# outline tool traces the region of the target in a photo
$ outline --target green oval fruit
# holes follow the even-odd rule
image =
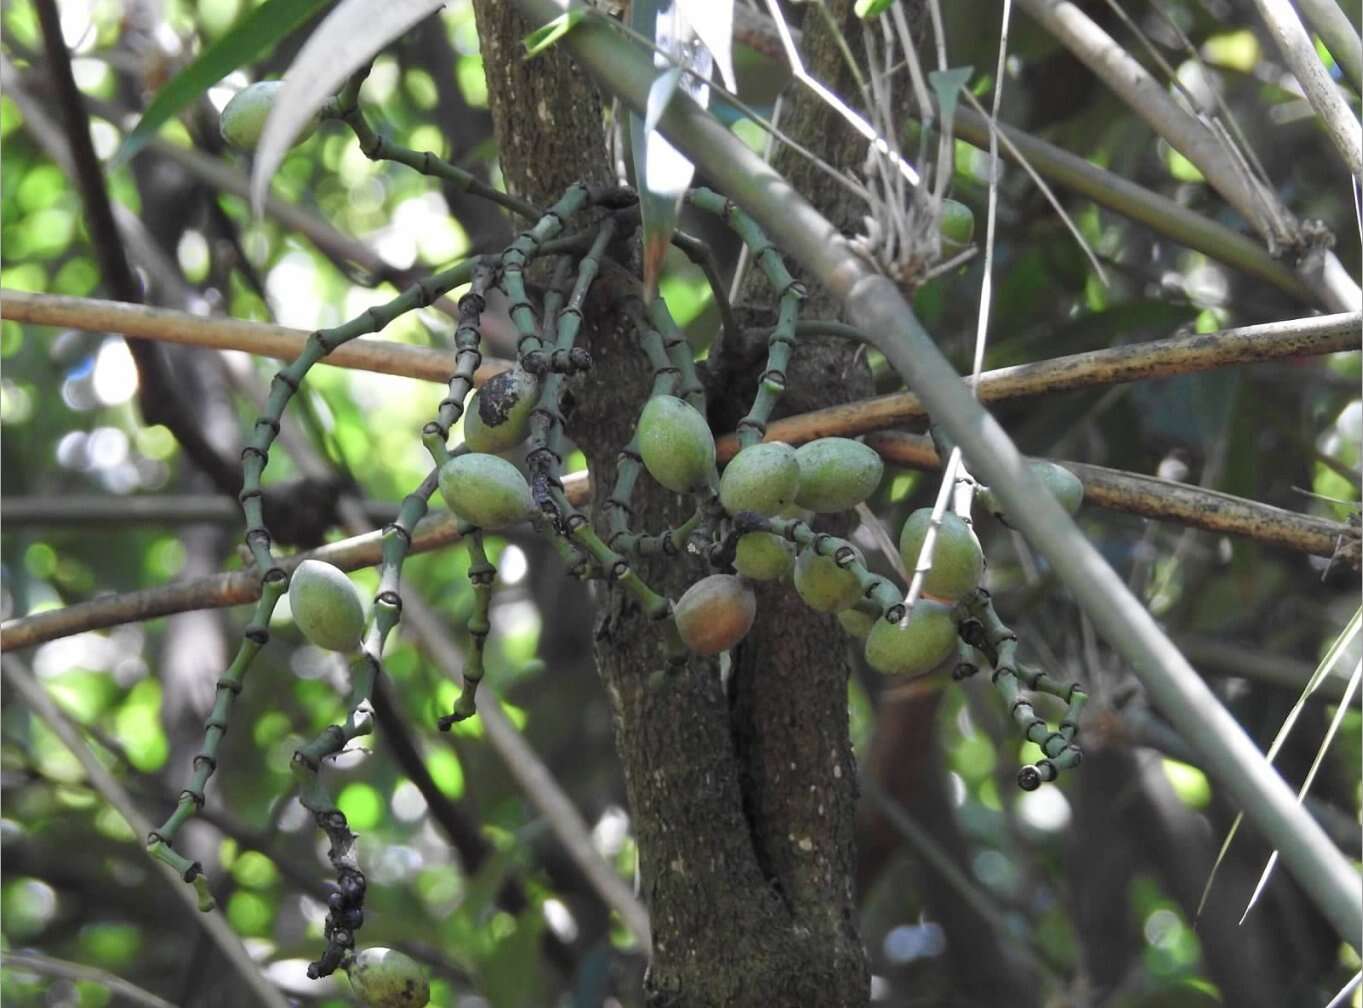
[[[497,374],[473,395],[464,419],[464,440],[471,451],[489,453],[506,451],[520,443],[529,432],[530,416],[538,402],[539,384],[534,376],[518,367]]]
[[[642,411],[637,429],[639,452],[645,467],[659,484],[677,493],[688,493],[709,482],[715,469],[715,448],[714,437],[704,416],[687,402],[674,396],[659,395],[651,397]]]
[[[817,553],[807,546],[799,555],[794,568],[794,584],[797,592],[805,603],[817,611],[831,613],[852,607],[861,597],[861,588],[855,575],[849,570],[842,568],[831,558]],[[864,562],[861,554],[857,552],[856,557],[859,562]]]
[[[282,81],[260,81],[245,87],[234,96],[222,110],[220,118],[220,131],[223,138],[230,146],[242,151],[252,151],[256,148],[266,120],[275,103]],[[294,146],[306,140],[314,131],[319,120],[315,114],[293,142]]]
[[[1048,460],[1028,460],[1028,468],[1049,491],[1066,512],[1073,516],[1082,504],[1084,493],[1083,483],[1069,470]],[[981,488],[979,498],[986,508],[1006,525],[1013,528],[1013,523],[1005,512],[1000,501],[989,488]]]
[[[734,565],[739,574],[754,580],[778,580],[790,574],[794,564],[795,552],[793,545],[782,537],[772,533],[758,531],[744,534],[737,541]]]
[[[841,610],[837,613],[836,617],[843,630],[854,638],[864,640],[870,632],[878,617],[854,607]]]
[[[947,197],[943,201],[939,226],[939,232],[943,238],[959,245],[965,245],[971,242],[974,233],[975,221],[973,212],[967,205]]]
[[[980,584],[984,565],[982,550],[972,529],[957,514],[947,511],[943,515],[934,544],[931,567],[924,577],[923,593],[955,602]],[[922,508],[910,515],[900,532],[899,549],[906,569],[911,573],[916,569],[924,540],[930,525],[932,508]]]
[[[354,991],[368,1008],[421,1008],[429,1003],[430,985],[424,968],[412,958],[397,950],[381,947],[372,947],[359,951],[345,967]]]
[[[904,627],[883,618],[876,620],[866,639],[865,656],[869,665],[884,674],[920,674],[930,670],[956,651],[957,629],[952,607],[929,599],[920,599],[915,605]]]
[[[752,445],[740,451],[727,465],[720,479],[720,502],[731,516],[743,511],[752,511],[762,515],[775,515],[793,503],[799,488],[800,469],[794,448],[781,442],[769,442]]]
[[[851,509],[868,498],[879,485],[883,472],[883,462],[875,451],[863,443],[848,438],[828,437],[809,442],[797,449],[796,456],[800,472],[796,503],[817,513],[832,513]]]
[[[1028,465],[1032,472],[1047,488],[1069,515],[1073,515],[1078,511],[1083,501],[1084,491],[1083,483],[1069,470],[1048,460],[1029,460]]]
[[[695,583],[683,594],[674,607],[674,617],[679,634],[688,649],[699,655],[713,655],[730,649],[746,636],[755,618],[756,600],[752,590],[737,576],[725,574],[713,574]]]
[[[439,475],[439,487],[448,506],[460,517],[485,530],[498,530],[515,524],[527,518],[533,507],[530,489],[524,477],[513,464],[494,455],[474,453],[452,458],[442,466]]]
[[[352,652],[359,644],[363,633],[365,618],[359,593],[348,577],[334,565],[315,559],[308,559],[301,562],[291,575],[288,592],[294,621],[310,643],[322,648],[342,652]]]

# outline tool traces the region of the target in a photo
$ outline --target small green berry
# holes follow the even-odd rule
[[[925,594],[953,601],[957,600],[978,586],[983,573],[984,564],[982,550],[972,529],[957,514],[947,511],[943,515],[934,544],[931,567],[924,577],[923,590]],[[916,571],[922,546],[931,522],[932,508],[922,508],[910,515],[902,529],[899,542],[900,553],[906,569],[910,572]]]
[[[913,675],[928,672],[956,650],[957,629],[952,607],[929,599],[918,599],[904,627],[883,618],[876,620],[866,639],[865,656],[869,665],[881,673]]]
[[[422,1008],[430,1001],[430,985],[424,968],[409,956],[392,948],[372,947],[359,951],[349,962],[345,968],[355,993],[368,1008]]]
[[[819,513],[835,513],[853,508],[868,498],[879,485],[883,472],[883,463],[878,453],[863,443],[847,438],[829,437],[814,440],[803,445],[795,452],[800,472],[796,504]]]
[[[258,143],[265,123],[274,105],[283,81],[260,81],[245,87],[234,96],[223,109],[220,118],[220,131],[223,138],[230,146],[242,151],[253,151]],[[319,119],[314,115],[308,124],[294,140],[294,146],[307,139],[316,128]]]
[[[947,198],[943,200],[939,226],[939,232],[944,239],[957,245],[968,245],[973,237],[975,225],[975,217],[970,207],[953,199]]]
[[[483,530],[494,531],[516,524],[528,517],[533,507],[530,489],[524,477],[512,463],[495,455],[472,453],[450,459],[440,469],[439,486],[446,503],[455,514]]]
[[[693,584],[674,605],[674,617],[679,634],[688,648],[698,655],[713,655],[730,649],[742,640],[750,630],[755,617],[756,601],[754,594],[741,578],[727,574],[713,574]]]
[[[782,537],[772,533],[757,531],[747,533],[739,537],[736,546],[734,566],[740,575],[759,581],[778,580],[789,575],[794,565],[795,553],[793,545]]]
[[[740,451],[726,466],[720,480],[719,494],[722,507],[732,516],[744,511],[751,511],[763,515],[774,515],[793,504],[799,487],[800,469],[794,448],[781,442],[769,442],[752,445]]]
[[[294,621],[309,642],[324,649],[347,653],[359,646],[364,627],[364,610],[357,590],[348,577],[334,565],[315,559],[306,559],[299,564],[290,578],[288,593]]]
[[[794,583],[797,593],[806,604],[817,611],[831,613],[846,609],[856,604],[861,597],[861,589],[855,573],[841,567],[830,557],[819,554],[810,547],[806,547],[799,555],[794,568]],[[856,551],[857,562],[864,562],[862,555]]]
[[[1032,472],[1047,488],[1069,515],[1076,514],[1082,504],[1084,493],[1083,483],[1068,469],[1047,460],[1029,460],[1028,465]]]
[[[854,607],[841,610],[836,615],[837,620],[845,632],[857,639],[864,640],[868,635],[877,619],[874,615]]]
[[[538,402],[539,384],[534,375],[516,367],[496,375],[472,396],[464,420],[464,439],[472,452],[491,453],[506,451],[520,443],[528,433],[531,414]]]
[[[674,396],[658,395],[649,399],[641,414],[637,429],[639,453],[646,469],[659,484],[678,493],[689,493],[709,482],[715,470],[715,448],[714,437],[704,416],[687,402]]]

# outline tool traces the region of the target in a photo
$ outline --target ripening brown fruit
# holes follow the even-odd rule
[[[518,366],[496,375],[472,396],[464,420],[464,439],[472,452],[493,453],[506,451],[520,443],[528,433],[531,414],[538,402],[539,384],[536,377]]]
[[[915,604],[904,627],[882,618],[876,620],[866,639],[865,657],[871,667],[884,674],[916,675],[929,671],[956,651],[957,629],[952,606],[921,597]]]
[[[440,469],[439,486],[446,503],[455,514],[483,530],[498,530],[516,524],[529,516],[533,506],[530,489],[524,477],[512,463],[495,455],[472,453],[450,459]]]
[[[751,445],[741,450],[726,466],[720,480],[719,494],[722,507],[732,516],[745,510],[768,516],[776,515],[794,502],[799,487],[800,469],[794,448],[781,442],[769,442]]]
[[[637,429],[639,453],[646,469],[659,484],[678,493],[689,493],[707,484],[715,471],[715,448],[714,437],[704,416],[686,401],[674,396],[658,395],[649,399],[641,413]]]
[[[430,988],[425,969],[412,958],[397,950],[381,947],[371,947],[359,951],[345,967],[354,991],[367,1008],[422,1008],[430,1001]]]
[[[831,613],[846,609],[856,604],[861,597],[861,588],[855,574],[841,567],[830,557],[819,554],[812,547],[806,547],[799,553],[794,570],[794,585],[798,594],[805,603],[817,611]],[[856,552],[856,560],[864,562],[861,552]]]
[[[737,575],[715,574],[702,579],[691,586],[674,605],[674,618],[681,639],[690,650],[699,655],[713,655],[730,649],[747,635],[755,618],[756,600],[752,591]]]
[[[309,642],[324,649],[347,653],[353,651],[360,644],[365,622],[363,607],[357,590],[345,573],[329,563],[314,559],[306,559],[299,564],[290,577],[288,593],[294,621]]]
[[[828,437],[814,440],[801,446],[796,452],[800,473],[796,504],[818,513],[834,513],[851,509],[866,500],[878,488],[883,472],[883,463],[878,453],[861,442],[842,437]]]
[[[947,510],[943,515],[934,544],[931,567],[924,577],[923,593],[955,602],[977,587],[982,577],[984,564],[982,550],[972,529],[956,514]],[[921,508],[909,516],[902,529],[899,543],[900,553],[906,569],[911,573],[916,570],[923,543],[930,525],[932,508]]]
[[[755,580],[778,580],[787,576],[793,569],[795,558],[794,546],[781,536],[768,532],[756,531],[747,533],[739,537],[736,546],[734,566],[740,575]]]

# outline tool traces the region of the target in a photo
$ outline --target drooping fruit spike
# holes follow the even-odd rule
[[[345,967],[355,993],[368,1008],[421,1008],[429,1003],[430,985],[424,968],[409,956],[392,948],[373,947],[360,950]]]
[[[984,564],[982,550],[972,529],[956,514],[948,511],[943,513],[932,553],[932,565],[923,580],[923,593],[955,602],[977,587],[982,576]],[[916,570],[922,548],[931,520],[932,508],[922,508],[910,515],[901,531],[899,546],[905,569],[911,573]]]
[[[805,603],[817,611],[831,613],[846,609],[856,604],[861,597],[861,589],[855,574],[841,567],[830,557],[819,554],[809,546],[801,551],[796,562],[794,572],[794,584],[797,592]],[[865,562],[858,551],[856,555],[857,562]]]
[[[751,445],[740,451],[727,465],[721,477],[719,491],[721,504],[731,516],[743,511],[751,511],[764,515],[775,515],[792,504],[799,490],[800,470],[794,449],[780,441]]]
[[[871,630],[878,617],[854,607],[841,610],[837,613],[836,617],[843,630],[851,636],[857,639],[864,640]]]
[[[660,395],[651,397],[642,411],[637,429],[639,453],[646,469],[659,484],[678,493],[688,493],[710,482],[715,471],[715,441],[705,417],[687,402],[674,396]]]
[[[970,207],[955,200],[946,197],[943,201],[939,228],[939,232],[944,239],[958,245],[965,245],[970,243],[973,237],[975,222],[974,214]]]
[[[325,649],[346,653],[353,651],[359,645],[364,627],[364,611],[358,591],[345,573],[328,563],[313,558],[301,562],[291,575],[288,592],[294,621],[310,643]]]
[[[928,672],[956,651],[957,629],[952,606],[921,597],[915,604],[904,627],[883,618],[876,620],[866,639],[865,657],[871,667],[884,674],[913,675]]]
[[[851,509],[868,498],[879,485],[883,472],[883,463],[878,453],[863,443],[848,438],[828,437],[808,442],[795,451],[800,473],[796,503],[817,513],[833,513]]]
[[[756,600],[752,590],[737,576],[726,574],[713,574],[695,583],[683,594],[674,607],[674,617],[681,639],[690,650],[699,655],[713,655],[730,649],[746,636],[755,618]]]
[[[539,383],[533,375],[518,367],[497,374],[474,394],[465,415],[464,426],[465,442],[471,451],[485,453],[504,452],[518,444],[528,435],[530,416],[538,401]]]
[[[793,545],[782,537],[768,532],[748,532],[739,537],[736,546],[734,566],[740,575],[759,581],[778,580],[789,575],[794,566],[795,552]]]
[[[446,503],[455,514],[484,530],[495,531],[518,523],[528,517],[533,505],[530,489],[524,477],[513,464],[494,455],[471,453],[451,459],[442,466],[439,475],[439,486]]]
[[[220,131],[223,138],[230,146],[245,152],[253,151],[257,145],[266,120],[275,103],[282,81],[260,81],[245,87],[234,96],[223,109],[220,118]],[[315,129],[318,121],[315,115],[294,140],[294,146],[307,139]]]

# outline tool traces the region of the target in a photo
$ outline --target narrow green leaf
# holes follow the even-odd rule
[[[892,4],[894,0],[857,0],[854,6],[854,12],[858,18],[867,19],[878,16],[886,11]]]
[[[588,12],[586,8],[571,8],[548,23],[526,35],[522,42],[527,51],[525,58],[532,59],[554,44],[585,18]]]
[[[133,131],[126,137],[113,162],[114,167],[125,164],[154,136],[165,123],[214,84],[238,68],[268,54],[279,41],[305,22],[326,4],[326,0],[267,0],[237,21],[225,34],[207,48],[158,92]]]

